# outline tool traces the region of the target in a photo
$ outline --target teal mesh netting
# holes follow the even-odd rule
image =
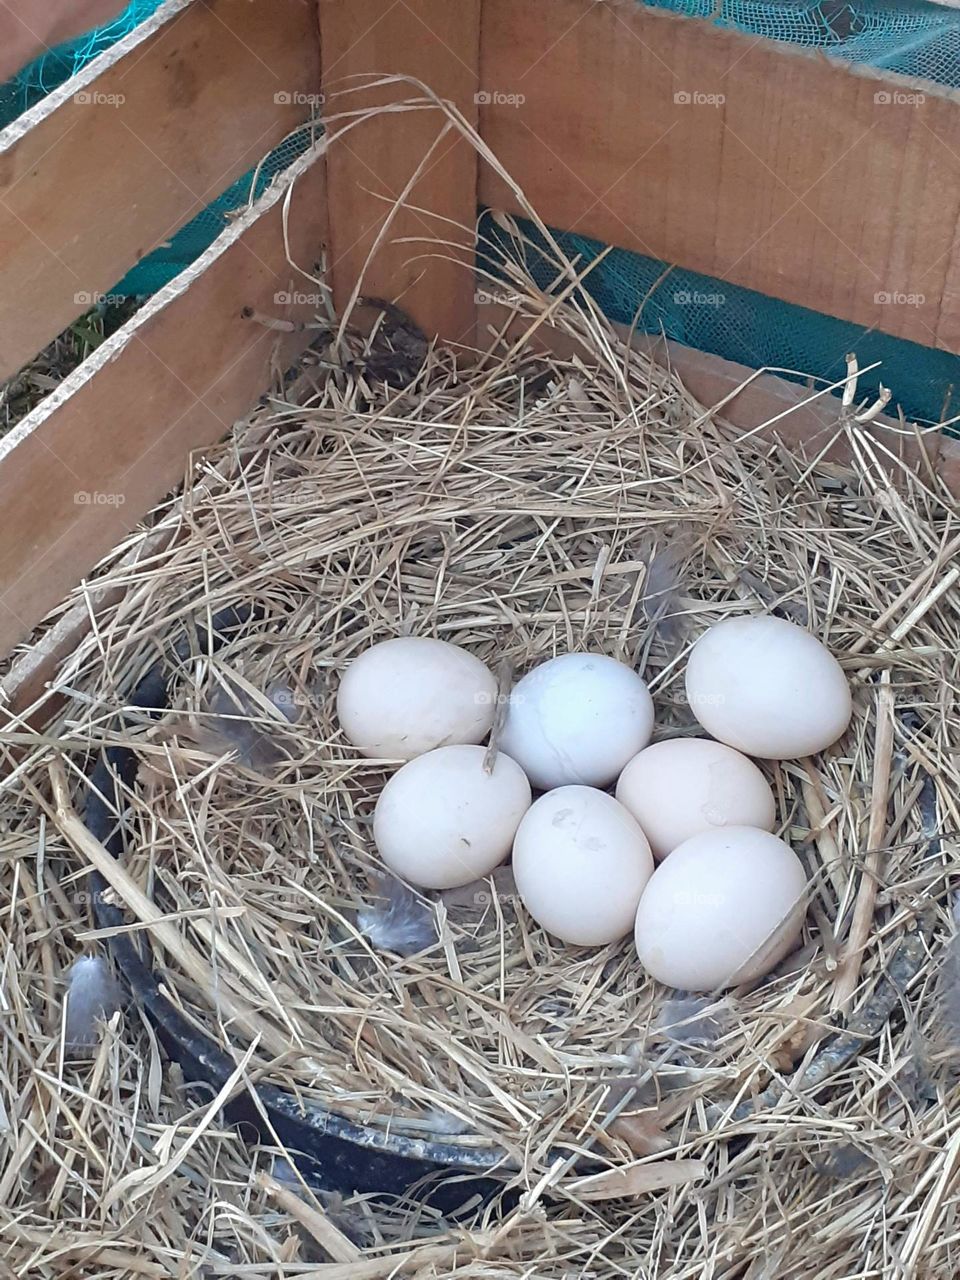
[[[821,0],[820,4],[804,0],[772,0],[766,4],[753,0],[648,0],[649,5],[681,14],[712,19],[716,25],[825,52],[847,60],[926,79],[954,87],[960,86],[960,12],[918,0],[852,0]]]
[[[0,88],[0,127],[5,127],[97,56],[133,30],[159,7],[163,0],[132,0],[115,20],[53,50],[36,59]]]
[[[667,263],[615,248],[585,276],[583,287],[609,319],[657,334],[753,368],[765,366],[802,373],[832,384],[846,374],[845,353],[854,351],[862,368],[880,360],[882,366],[860,377],[860,393],[879,389],[880,380],[894,391],[892,411],[899,405],[910,419],[938,423],[960,412],[960,359],[954,355],[886,335],[693,272],[668,267]],[[541,288],[548,289],[557,278],[557,268],[534,224],[516,220],[528,244],[522,249],[486,215],[481,220],[481,263],[494,274],[501,274],[502,255],[521,256],[528,271]],[[602,253],[603,243],[583,236],[552,230],[559,247],[580,273]]]
[[[954,355],[888,337],[845,322],[689,272],[675,270],[653,289],[666,264],[616,249],[589,275],[587,286],[603,311],[615,320],[631,323],[643,302],[639,326],[747,365],[797,369],[830,382],[844,374],[844,353],[855,349],[862,366],[881,359],[883,383],[892,386],[905,413],[925,421],[938,421],[960,411],[960,360]],[[646,0],[651,6],[713,21],[717,25],[823,52],[827,55],[960,88],[960,11],[914,0]],[[255,196],[308,144],[307,132],[273,152],[257,174],[246,174],[122,280],[113,293],[148,294],[165,284],[209,246],[233,211]],[[9,122],[152,13],[161,0],[133,0],[116,21],[41,58],[0,89],[0,127]],[[602,246],[586,237],[557,232],[565,253],[583,263],[593,260]],[[543,285],[552,277],[543,261],[531,264]],[[876,385],[880,373],[862,378],[861,389]]]

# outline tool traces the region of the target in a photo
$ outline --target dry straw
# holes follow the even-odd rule
[[[898,471],[879,429],[837,415],[854,460],[848,467],[799,457],[757,432],[745,438],[644,355],[628,349],[575,288],[576,264],[557,263],[563,306],[514,266],[509,283],[526,330],[549,319],[581,352],[563,361],[493,336],[479,361],[432,349],[412,385],[396,389],[368,375],[361,340],[320,341],[293,387],[275,394],[188,478],[186,486],[131,543],[149,550],[105,566],[98,583],[122,588],[59,676],[71,698],[53,733],[20,732],[5,801],[3,1126],[6,1253],[16,1274],[376,1277],[381,1275],[763,1277],[953,1276],[957,1271],[958,1089],[938,1012],[938,956],[950,936],[957,804],[958,591],[942,587],[958,531],[956,507],[932,478]],[[805,862],[813,889],[803,947],[767,981],[700,1006],[679,1004],[641,972],[630,940],[599,950],[566,949],[536,927],[515,900],[508,876],[426,901],[435,941],[406,957],[375,946],[357,925],[376,897],[381,869],[370,836],[371,809],[392,765],[360,758],[339,735],[333,705],[339,673],[366,646],[399,633],[439,636],[518,673],[562,650],[591,648],[642,666],[656,699],[658,735],[697,733],[682,687],[688,647],[706,626],[734,613],[774,609],[820,635],[849,673],[856,711],[849,735],[821,758],[765,767],[777,793],[781,830]],[[93,1061],[73,1064],[60,1048],[60,977],[78,946],[93,946],[84,886],[103,856],[75,824],[91,752],[120,741],[135,747],[141,764],[129,802],[129,855],[110,880],[171,999],[235,1058],[237,1089],[265,1077],[316,1103],[389,1131],[502,1149],[523,1199],[504,1221],[460,1229],[403,1211],[318,1200],[217,1126],[216,1101],[185,1096],[134,1013],[115,1020]],[[259,619],[215,657],[172,658],[184,625],[237,602],[256,605]],[[117,711],[158,656],[173,663],[173,708],[158,720]],[[586,1172],[553,1157],[559,1145],[591,1162]]]

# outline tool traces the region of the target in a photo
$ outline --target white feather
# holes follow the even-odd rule
[[[357,926],[375,947],[404,956],[412,955],[424,950],[437,941],[437,928],[433,909],[396,878],[386,876],[380,880],[378,892],[370,904],[358,911]]]
[[[960,1047],[960,909],[960,895],[954,895],[951,904],[951,910],[956,926],[956,930],[945,946],[941,956],[937,986],[941,1035],[945,1047],[955,1054]]]
[[[658,1017],[656,1030],[665,1038],[681,1045],[692,1046],[712,1046],[729,1030],[729,1011],[726,1006],[709,997],[678,995],[665,1001]]]
[[[103,1023],[124,1005],[122,990],[111,972],[107,962],[102,956],[79,956],[68,970],[64,1037],[65,1045],[74,1048],[95,1046],[100,1040]]]
[[[271,703],[289,723],[295,723],[299,720],[301,700],[292,688],[283,684],[276,684],[267,689],[267,698]]]
[[[431,1108],[422,1115],[422,1122],[430,1132],[440,1135],[456,1136],[471,1132],[471,1125],[449,1112],[435,1108]]]

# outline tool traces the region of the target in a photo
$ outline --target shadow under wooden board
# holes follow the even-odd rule
[[[301,271],[315,273],[325,236],[326,188],[321,148],[301,158],[187,270],[156,295],[0,442],[0,503],[7,533],[0,546],[0,655],[24,639],[102,557],[115,548],[146,512],[181,482],[192,451],[220,439],[309,342],[313,330],[303,327],[319,310],[320,286],[307,284]],[[264,325],[256,316],[292,325],[288,332]]]
[[[141,260],[211,202],[309,116],[319,93],[319,48],[313,8],[301,0],[170,0],[133,32],[97,58],[0,133],[0,380],[13,374]]]

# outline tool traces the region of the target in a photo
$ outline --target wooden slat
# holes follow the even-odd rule
[[[319,54],[313,4],[303,0],[172,0],[136,31],[94,61],[0,134],[0,379],[10,375],[122,278],[126,270],[163,242],[259,160],[311,111],[307,96],[319,93]]]
[[[165,506],[166,519],[148,532],[132,531],[125,552],[118,549],[109,576],[88,583],[68,601],[35,642],[29,645],[13,663],[7,675],[0,683],[0,731],[2,735],[4,710],[12,714],[9,723],[22,717],[35,726],[46,724],[68,700],[55,681],[65,662],[73,658],[82,641],[126,595],[138,578],[138,571],[165,551],[188,530],[187,509],[202,501],[206,493],[243,464],[238,459],[244,450],[254,449],[274,431],[275,424],[259,420],[255,426],[246,425],[237,454],[229,450],[217,463],[205,466],[202,480],[194,480],[169,506]],[[290,404],[300,403],[299,396],[313,392],[315,372],[308,370],[284,385],[284,397]]]
[[[960,351],[960,243],[954,239],[960,213],[960,97],[949,90],[888,75],[620,0],[555,0],[548,6],[484,0],[480,80],[503,96],[481,110],[481,133],[547,223],[930,346]],[[507,185],[485,166],[480,174],[480,198],[494,207],[521,212]]]
[[[328,158],[332,276],[337,309],[343,311],[361,274],[363,292],[397,302],[429,333],[456,340],[472,335],[475,319],[472,270],[478,160],[472,146],[454,133],[440,137],[446,123],[439,109],[421,112],[376,116],[347,131],[336,120]],[[364,92],[338,92],[357,85],[356,76],[390,74],[417,78],[442,98],[454,102],[472,124],[477,114],[480,0],[408,0],[392,5],[379,0],[325,0],[319,5],[325,111],[330,115],[374,105],[423,97],[422,91],[409,82]],[[393,218],[382,246],[366,268],[365,261],[392,206],[431,149],[435,147],[403,207]],[[455,241],[454,247],[422,243],[423,239]],[[444,261],[438,254],[456,258],[460,262]]]
[[[4,516],[4,536],[0,544],[0,653],[6,653],[182,478],[189,453],[222,437],[267,387],[273,370],[287,365],[310,339],[311,331],[300,328],[281,334],[248,314],[300,323],[318,311],[317,290],[289,265],[284,240],[294,261],[309,270],[319,258],[325,235],[325,188],[322,157],[303,157],[249,212],[235,222],[195,264],[151,300],[0,443],[0,508]],[[283,210],[292,186],[288,212]]]
[[[618,336],[677,374],[684,385],[706,409],[721,406],[718,415],[744,432],[780,441],[810,460],[822,454],[825,460],[844,465],[852,461],[848,439],[838,433],[839,401],[828,394],[811,402],[811,390],[771,374],[757,374],[755,370],[670,340],[631,332],[628,326],[612,324]],[[894,474],[898,466],[888,452],[899,458],[905,468],[929,482],[932,475],[938,477],[948,494],[960,501],[960,442],[941,433],[923,436],[923,455],[916,436],[904,433],[903,424],[880,415],[872,425],[861,428],[866,438],[875,437]],[[523,331],[522,322],[512,322],[508,307],[493,303],[478,307],[478,348],[487,349],[492,333],[504,332],[516,337]],[[591,358],[568,334],[545,324],[538,329],[533,346],[565,359],[574,354]]]

